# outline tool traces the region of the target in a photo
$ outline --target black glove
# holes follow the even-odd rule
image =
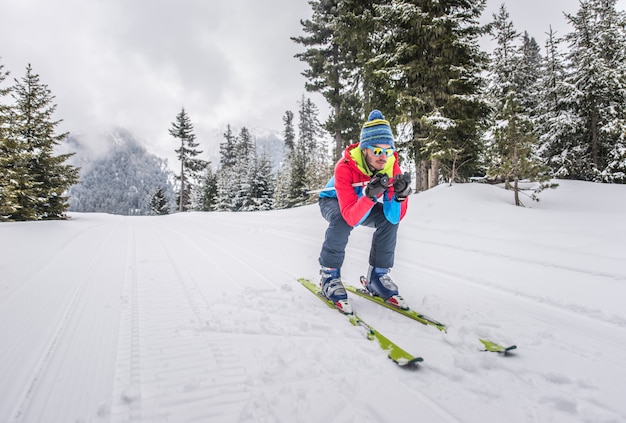
[[[373,201],[377,201],[377,197],[382,193],[388,188],[389,180],[389,176],[379,173],[371,177],[369,184],[365,187],[364,191],[364,195],[368,197]]]
[[[396,175],[393,185],[394,188],[396,201],[401,202],[405,200],[407,196],[408,196],[413,192],[410,186],[411,178],[409,173],[405,173]]]

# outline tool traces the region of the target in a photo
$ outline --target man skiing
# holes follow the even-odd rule
[[[406,303],[398,292],[398,288],[388,274],[393,266],[398,226],[407,209],[407,198],[411,193],[409,173],[403,174],[398,164],[398,158],[390,125],[379,110],[373,110],[361,130],[360,141],[347,147],[335,167],[334,174],[326,186],[336,189],[321,191],[319,202],[321,214],[329,223],[319,258],[322,294],[334,303],[341,312],[348,314],[352,313],[345,288],[341,282],[341,269],[345,256],[345,250],[352,228],[361,225],[375,228],[370,249],[366,288],[373,294],[381,297],[392,305],[402,308],[407,308]]]

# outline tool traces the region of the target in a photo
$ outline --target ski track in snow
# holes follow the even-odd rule
[[[128,304],[121,330],[114,400],[111,414],[114,421],[168,421],[183,415],[187,421],[206,421],[218,417],[234,421],[247,396],[243,387],[245,372],[227,338],[204,330],[203,311],[209,308],[193,276],[186,271],[178,256],[174,256],[172,251],[177,245],[169,245],[159,237],[159,232],[147,225],[135,226],[141,233],[132,235],[129,247],[129,274],[126,278],[124,297]]]
[[[11,356],[2,361],[3,365],[2,373],[11,375],[20,371],[15,365],[22,358],[30,363],[30,374],[22,374],[21,388],[4,393],[3,397],[12,408],[5,421],[60,421],[64,420],[56,413],[60,404],[67,407],[67,391],[71,392],[70,397],[81,400],[76,404],[70,404],[74,412],[80,411],[84,405],[90,406],[90,392],[103,381],[90,379],[90,368],[106,364],[110,356],[98,354],[98,349],[114,350],[115,344],[106,343],[106,335],[110,333],[106,325],[111,314],[107,304],[111,294],[108,287],[98,284],[107,264],[100,260],[100,256],[115,257],[113,250],[116,244],[115,233],[120,229],[116,224],[97,227],[71,237],[40,271],[36,272],[16,288],[0,305],[0,312],[3,316],[24,315],[24,319],[14,326],[4,325],[0,329],[4,340],[11,340],[12,352],[22,356]],[[80,339],[88,337],[91,330],[100,330],[105,342],[101,344],[97,341],[80,345]],[[85,245],[89,243],[87,259],[76,267],[72,260]],[[28,346],[35,353],[25,354],[24,343],[37,338],[37,344]],[[80,325],[81,318],[93,321],[93,326]],[[67,369],[79,369],[68,374]],[[8,318],[2,318],[1,322],[9,322]],[[23,315],[24,307],[30,312]],[[98,239],[95,243],[91,237]],[[78,343],[77,348],[71,348]],[[19,373],[13,376],[19,378]],[[4,402],[0,410],[4,409]]]
[[[0,349],[0,421],[15,422],[208,422],[377,422],[406,420],[475,423],[484,421],[614,423],[626,421],[626,408],[621,397],[626,376],[626,319],[622,310],[625,276],[620,248],[586,255],[585,245],[599,245],[591,228],[573,237],[564,227],[561,232],[566,239],[540,237],[543,228],[506,232],[494,224],[479,226],[484,211],[472,218],[424,210],[429,198],[446,199],[436,192],[412,197],[410,212],[402,225],[393,276],[411,307],[449,325],[447,335],[359,298],[352,298],[353,306],[365,320],[408,351],[426,359],[416,370],[400,369],[342,315],[326,307],[295,281],[299,276],[317,279],[317,257],[326,225],[315,206],[263,213],[190,213],[150,218],[76,214],[71,221],[2,224],[0,234],[16,242],[0,247],[0,327],[0,336],[13,346]],[[352,233],[343,270],[344,281],[355,285],[366,267],[372,230],[360,227]],[[480,351],[479,336],[520,347],[507,357]],[[31,258],[17,252],[34,240]],[[475,193],[489,187],[462,187]]]

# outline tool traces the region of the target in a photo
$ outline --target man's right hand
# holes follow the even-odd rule
[[[369,184],[365,187],[364,191],[364,195],[368,197],[373,201],[377,201],[377,197],[385,191],[388,187],[389,181],[389,177],[386,175],[380,173],[373,176],[370,180]]]

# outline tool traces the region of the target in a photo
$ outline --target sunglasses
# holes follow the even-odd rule
[[[376,156],[380,156],[384,154],[388,157],[394,154],[394,148],[388,148],[384,149],[380,147],[368,146],[366,147],[370,150],[371,150],[375,157]]]

